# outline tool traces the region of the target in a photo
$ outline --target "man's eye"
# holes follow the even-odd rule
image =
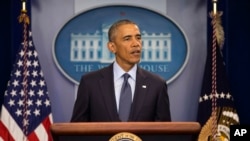
[[[140,40],[141,40],[141,36],[137,36],[137,39]]]

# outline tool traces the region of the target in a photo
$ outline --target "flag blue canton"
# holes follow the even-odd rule
[[[38,58],[38,54],[35,49],[32,39],[31,32],[29,32],[28,44],[26,52],[27,54],[27,59],[28,60],[24,61],[24,57],[25,51],[24,44],[23,42],[21,46],[19,52],[17,56],[16,62],[13,67],[10,80],[8,83],[7,88],[4,95],[4,105],[7,110],[12,117],[21,129],[25,126],[27,126],[27,131],[26,135],[30,133],[47,117],[48,117],[51,112],[50,100],[49,100],[47,87],[40,65]],[[22,81],[26,75],[27,79],[26,84]],[[25,84],[27,89],[26,94],[24,91]],[[25,71],[25,67],[27,67],[27,71]],[[25,104],[27,104],[27,108],[25,108]],[[24,117],[25,113],[27,116]],[[26,100],[24,99],[26,95]],[[26,62],[26,64],[23,63]]]

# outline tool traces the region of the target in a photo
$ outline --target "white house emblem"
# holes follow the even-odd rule
[[[76,84],[78,84],[82,75],[91,71],[97,70],[110,64],[114,59],[114,55],[107,49],[106,45],[108,41],[107,33],[109,28],[112,23],[120,19],[130,19],[136,22],[141,29],[143,50],[141,58],[140,66],[145,69],[158,74],[164,78],[168,83],[175,79],[178,76],[185,66],[187,62],[189,53],[188,44],[185,35],[179,27],[170,19],[160,14],[150,10],[137,7],[116,5],[118,6],[107,6],[93,9],[82,13],[74,17],[63,26],[56,37],[53,48],[53,54],[55,62],[60,71],[70,80]],[[106,18],[111,17],[113,18]]]

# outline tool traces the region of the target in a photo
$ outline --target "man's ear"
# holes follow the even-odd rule
[[[108,42],[107,44],[108,48],[112,53],[116,53],[116,49],[114,43],[112,42]]]

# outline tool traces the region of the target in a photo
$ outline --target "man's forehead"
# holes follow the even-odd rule
[[[136,32],[140,33],[140,30],[137,25],[129,24],[131,25],[126,24],[128,25],[122,25],[117,28],[117,31],[120,32]]]

